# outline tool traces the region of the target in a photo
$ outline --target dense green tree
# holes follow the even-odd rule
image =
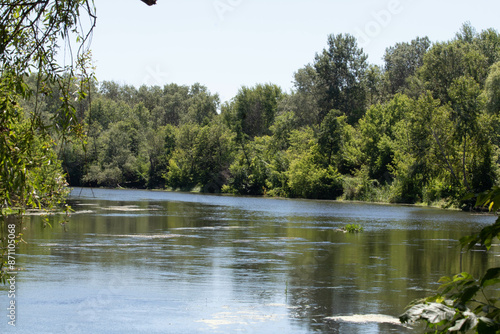
[[[166,176],[166,184],[172,188],[191,189],[198,185],[205,192],[220,192],[222,187],[227,182],[228,169],[231,161],[232,149],[232,136],[228,129],[220,122],[215,122],[205,126],[201,126],[193,123],[187,123],[178,128],[176,139],[176,148],[169,162],[169,170]]]
[[[148,175],[149,163],[142,144],[144,141],[143,135],[140,131],[140,126],[138,121],[130,120],[116,122],[98,138],[99,145],[98,159],[92,162],[89,170],[84,177],[84,181],[94,185],[109,186],[114,187],[127,185],[135,187],[144,187],[148,181]]]
[[[73,134],[82,138],[81,125],[78,120],[82,110],[77,108],[90,88],[88,69],[89,58],[87,44],[89,35],[95,25],[95,11],[92,1],[14,1],[2,2],[0,9],[0,196],[0,238],[1,246],[0,281],[5,283],[7,272],[6,239],[4,214],[16,209],[22,211],[27,208],[50,209],[62,204],[67,193],[66,184],[60,161],[56,153],[54,139],[61,141]],[[72,61],[62,68],[58,62],[60,46],[73,53],[73,47],[78,46],[78,50],[74,53],[76,62]],[[81,16],[87,16],[89,20],[85,26],[90,30],[84,29],[80,21]],[[54,112],[49,119],[46,112],[47,107]],[[30,77],[31,72],[36,72],[36,80]],[[16,242],[21,241],[20,236],[16,236]],[[26,109],[22,110],[21,103]]]
[[[428,38],[418,38],[410,43],[401,43],[387,50],[385,68],[366,64],[362,74],[355,79],[346,75],[345,82],[354,82],[366,92],[363,104],[369,106],[359,120],[350,119],[346,111],[323,108],[327,93],[325,77],[330,80],[354,70],[354,66],[346,69],[342,61],[356,54],[362,58],[349,36],[330,36],[330,48],[323,50],[312,65],[307,65],[295,73],[294,90],[288,95],[272,84],[242,87],[233,100],[222,105],[221,115],[217,115],[219,98],[200,85],[184,86],[172,85],[134,88],[105,82],[94,95],[92,106],[86,117],[88,132],[86,151],[70,145],[63,146],[64,167],[70,174],[70,180],[82,178],[91,184],[149,187],[165,187],[216,192],[221,190],[241,194],[321,198],[336,198],[344,191],[344,198],[404,202],[431,202],[441,200],[460,205],[460,198],[467,190],[480,191],[490,186],[495,174],[499,139],[492,142],[485,138],[499,138],[500,119],[496,110],[496,66],[488,67],[489,60],[495,52],[495,31],[489,31],[479,34],[465,25],[454,40],[429,47]],[[454,58],[461,66],[442,68],[438,65]],[[76,162],[83,159],[88,166],[83,168]],[[348,88],[338,90],[341,99]],[[404,91],[411,95],[404,95],[395,91]]]
[[[223,104],[219,115],[219,97],[200,84],[132,87],[107,81],[96,87],[90,85],[92,105],[85,99],[74,104],[73,108],[83,121],[77,124],[79,129],[87,134],[85,146],[79,138],[66,135],[67,142],[57,140],[56,148],[71,185],[88,185],[185,189],[212,192],[224,191],[242,194],[336,199],[344,193],[343,198],[370,200],[380,199],[401,202],[430,202],[443,200],[460,205],[460,198],[468,190],[481,191],[489,187],[497,172],[500,121],[497,105],[497,64],[491,62],[497,55],[496,32],[491,30],[480,33],[465,24],[454,40],[430,46],[427,37],[387,48],[384,68],[368,64],[355,39],[348,35],[330,35],[327,48],[317,55],[313,63],[295,72],[294,90],[288,95],[272,84],[243,87],[232,100]],[[32,110],[38,108],[37,122],[48,124],[58,112],[61,94],[57,85],[49,95],[22,101],[23,112],[18,121],[29,123]],[[14,93],[6,103],[9,108],[21,111]],[[30,76],[27,82],[34,90],[37,86],[37,76]]]
[[[294,75],[294,86],[295,90],[289,95],[285,96],[280,106],[280,110],[293,112],[297,120],[297,124],[304,126],[310,126],[320,123],[320,109],[319,105],[320,93],[320,88],[318,85],[318,78],[317,73],[313,66],[309,64],[303,68],[298,70]]]
[[[146,137],[147,143],[146,147],[147,147],[149,159],[149,171],[148,188],[162,188],[165,186],[166,176],[168,172],[169,160],[170,160],[175,149],[175,135],[176,131],[174,127],[170,125],[167,125],[156,129],[150,129],[147,133]]]
[[[63,170],[65,174],[66,179],[69,186],[83,186],[83,179],[86,172],[85,167],[86,169],[88,158],[88,152],[79,140],[74,140],[74,138],[69,138],[66,143],[60,144],[62,145],[59,149],[61,153],[59,157],[62,161],[61,162]]]
[[[280,151],[285,150],[290,146],[289,138],[292,130],[294,130],[297,126],[297,119],[294,113],[290,111],[288,111],[276,117],[276,118],[273,124],[270,128],[271,132],[272,132],[273,144],[276,150],[276,151]]]
[[[490,28],[483,31],[479,34],[479,38],[477,42],[478,46],[482,52],[487,58],[490,66],[499,61],[500,61],[500,34],[495,30]]]
[[[225,118],[229,123],[239,137],[252,138],[266,134],[269,134],[269,128],[273,123],[278,110],[278,105],[283,96],[282,90],[278,86],[270,84],[259,84],[252,88],[242,87],[232,101],[226,112]]]
[[[291,197],[297,197],[321,199],[335,199],[342,194],[342,185],[341,176],[335,167],[324,163],[324,157],[320,149],[318,142],[314,133],[309,127],[302,130],[294,130],[290,137],[290,147],[287,152],[288,158],[290,165],[287,172],[288,188],[288,195]],[[332,124],[336,119],[336,113],[332,113]]]
[[[370,65],[367,70],[365,79],[367,92],[367,97],[368,105],[371,105],[382,102],[386,97],[384,86],[384,75],[383,70],[380,66],[376,65]]]
[[[384,57],[384,67],[388,90],[390,94],[402,93],[409,88],[409,83],[406,81],[417,72],[416,71],[423,65],[424,60],[424,56],[431,45],[431,43],[428,37],[422,38],[418,37],[409,43],[398,43],[394,46],[386,49]]]
[[[367,58],[362,49],[358,48],[356,38],[348,34],[337,34],[328,36],[328,46],[320,53],[316,55],[314,63],[314,68],[317,74],[317,80],[316,85],[319,86],[319,94],[320,120],[327,115],[329,111],[333,109],[340,110],[343,114],[347,115],[349,123],[354,124],[365,113],[367,95],[365,81],[365,76],[368,65]]]
[[[462,43],[456,42],[438,43],[434,44],[424,58],[424,63],[419,74],[425,83],[427,89],[433,92],[434,97],[437,98],[446,103],[450,100],[448,96],[448,90],[453,80],[465,74],[464,57]]]
[[[414,203],[423,199],[423,189],[428,183],[432,179],[434,170],[432,167],[434,162],[433,147],[434,149],[433,130],[437,127],[442,126],[443,120],[439,118],[437,111],[440,106],[440,101],[435,99],[428,93],[412,103],[411,107],[404,117],[396,125],[394,130],[395,134],[395,144],[394,161],[389,168],[395,179],[393,186],[393,200],[397,202],[407,202]]]
[[[51,132],[56,132],[58,136],[65,137],[70,132],[79,133],[81,129],[76,117],[75,96],[72,89],[76,80],[80,82],[76,95],[78,99],[83,99],[88,85],[86,67],[88,60],[86,52],[88,32],[80,24],[80,15],[90,17],[91,31],[95,23],[94,9],[91,1],[65,1],[61,2],[47,1],[12,1],[7,5],[2,6],[0,10],[0,107],[2,111],[0,115],[0,156],[2,164],[0,171],[0,196],[6,200],[1,202],[2,208],[16,206],[34,206],[58,204],[49,202],[50,196],[43,200],[38,194],[46,192],[41,188],[48,187],[51,182],[42,183],[36,182],[31,178],[44,178],[40,174],[49,170],[53,173],[51,165],[57,163],[51,154],[40,155],[40,147],[50,150],[52,145]],[[52,95],[56,86],[58,95],[56,112],[48,121],[35,101],[33,109],[29,111],[29,118],[24,117],[19,106],[20,100],[35,96],[36,100],[39,94]],[[81,46],[77,54],[78,61],[63,68],[58,64],[58,52],[61,42],[68,48],[74,46],[73,37]],[[35,85],[30,87],[28,77],[34,68],[38,72]],[[44,176],[58,179],[62,178],[62,172],[57,178],[52,174]],[[30,157],[36,157],[36,163],[31,163]],[[61,188],[55,184],[54,192]],[[60,40],[52,37],[59,36]]]
[[[448,91],[454,80],[464,76],[468,76],[472,78],[483,88],[491,62],[497,58],[498,42],[495,40],[499,38],[492,30],[479,34],[468,24],[463,25],[461,31],[453,41],[434,44],[424,56],[424,63],[419,72],[420,78],[424,81],[426,88],[433,92],[433,96],[440,99],[443,103],[447,103],[451,101]]]
[[[227,185],[222,189],[227,192],[244,195],[263,195],[267,193],[266,185],[268,185],[267,181],[270,172],[269,165],[266,159],[269,142],[271,137],[267,136],[257,137],[252,141],[247,143],[244,148],[237,150],[233,163],[229,167],[230,176]]]
[[[337,110],[331,110],[325,117],[321,123],[318,132],[318,148],[325,158],[325,164],[328,166],[332,165],[338,168],[340,166],[342,157],[342,150],[344,146],[345,136],[345,128],[347,125],[346,119],[347,117]]]
[[[469,192],[471,191],[466,170],[467,164],[466,160],[467,156],[468,140],[472,140],[473,136],[481,134],[478,133],[479,127],[478,120],[480,112],[483,110],[483,101],[480,97],[481,93],[481,89],[475,80],[469,77],[460,77],[453,82],[448,93],[451,99],[451,104],[452,108],[451,119],[454,125],[454,135],[458,144],[462,149],[462,172],[463,184]]]
[[[182,122],[185,123],[192,122],[201,125],[206,125],[217,115],[217,111],[220,103],[218,95],[213,95],[209,92],[207,88],[203,86],[196,82],[190,89],[190,104],[188,108],[187,113],[181,117]]]
[[[485,84],[485,93],[487,101],[487,109],[490,113],[495,114],[500,114],[500,62],[498,62],[491,66],[489,74]]]
[[[397,94],[391,100],[386,103],[373,105],[368,109],[365,115],[359,122],[359,129],[361,136],[361,143],[360,147],[363,155],[363,160],[368,170],[370,177],[385,183],[393,180],[387,167],[392,163],[394,156],[394,151],[393,142],[395,139],[395,127],[397,123],[403,119],[412,107],[412,100],[405,95]]]

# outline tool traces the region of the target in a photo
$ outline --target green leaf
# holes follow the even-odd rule
[[[496,268],[492,268],[488,269],[486,273],[481,280],[480,284],[483,288],[484,287],[498,283],[500,281],[496,280],[500,277],[500,267],[494,267]]]
[[[492,279],[485,281],[482,285],[483,288],[493,285],[499,284],[500,282],[500,278],[495,278],[497,279]]]
[[[472,249],[476,244],[480,241],[478,236],[476,235],[471,235],[463,237],[459,240],[461,248],[465,248],[468,250]]]
[[[476,285],[475,285],[465,289],[462,293],[460,300],[461,303],[465,304],[471,300],[476,294],[480,289],[480,287]]]
[[[497,332],[498,324],[495,323],[492,319],[484,317],[480,317],[478,320],[479,322],[477,328],[477,333],[480,334],[496,334]]]

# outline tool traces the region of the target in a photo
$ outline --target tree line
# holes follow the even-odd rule
[[[326,199],[342,199],[407,203],[440,203],[444,205],[466,206],[465,194],[489,190],[498,179],[498,156],[500,145],[500,35],[493,28],[479,32],[466,22],[452,40],[433,43],[425,36],[387,48],[381,66],[371,64],[353,36],[347,34],[329,35],[326,47],[294,75],[294,87],[290,93],[271,83],[240,88],[235,98],[221,104],[219,97],[200,84],[133,87],[110,82],[93,85],[88,96],[75,104],[81,130],[86,134],[84,144],[78,136],[59,136],[53,148],[70,185],[195,190],[206,192]],[[49,119],[56,114],[59,98],[57,90],[41,99],[45,118]],[[26,115],[33,107],[33,101],[28,99],[22,103]]]

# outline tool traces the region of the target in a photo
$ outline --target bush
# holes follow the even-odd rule
[[[344,191],[343,198],[347,200],[370,201],[377,201],[377,193],[376,191],[379,186],[378,181],[370,179],[369,174],[368,168],[365,166],[358,171],[357,171],[354,177],[344,176],[342,181]]]
[[[290,197],[299,197],[315,199],[335,199],[343,194],[342,177],[334,167],[330,166],[325,168],[315,164],[310,154],[306,154],[302,158],[292,161],[288,173],[290,193]]]
[[[343,229],[344,232],[351,233],[356,233],[363,232],[364,230],[364,229],[361,225],[357,224],[347,224]]]

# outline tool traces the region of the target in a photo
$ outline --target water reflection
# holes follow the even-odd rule
[[[433,292],[439,277],[460,272],[460,262],[456,239],[494,221],[493,217],[423,208],[363,204],[247,198],[139,191],[94,190],[94,196],[86,190],[71,202],[75,211],[67,225],[61,227],[53,217],[53,228],[43,228],[39,218],[33,216],[26,224],[25,239],[29,242],[20,246],[18,259],[26,269],[19,277],[19,297],[22,315],[16,333],[44,332],[100,333],[155,332],[274,333],[281,330],[290,333],[412,333],[411,329],[386,321],[388,316],[397,316],[410,301]],[[462,268],[476,274],[491,265],[497,252],[489,254],[477,252],[463,257]],[[361,224],[366,231],[359,234],[340,234],[336,229],[349,223]],[[379,315],[387,317],[366,317],[359,323],[332,316]],[[8,329],[4,323],[0,323],[0,330]],[[5,304],[6,299],[3,294],[0,301]]]

